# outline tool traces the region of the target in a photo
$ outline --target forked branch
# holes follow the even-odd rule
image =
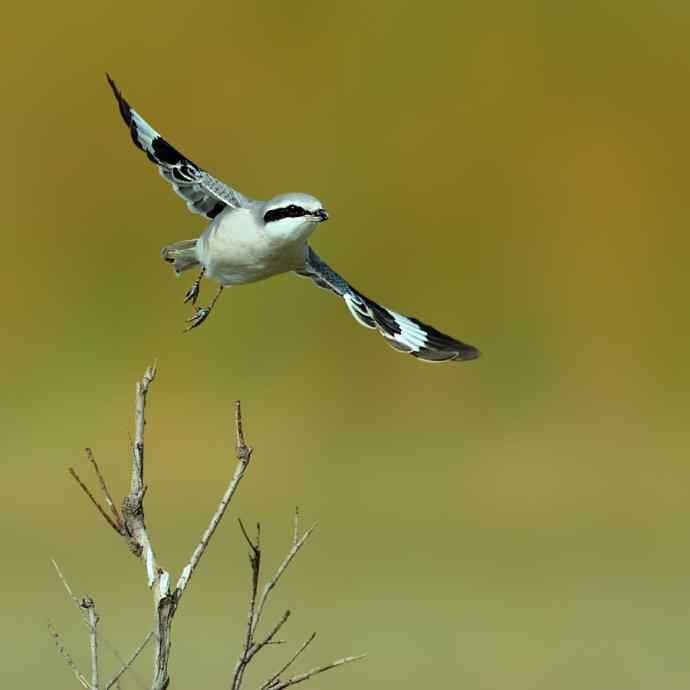
[[[153,677],[150,686],[151,690],[166,690],[170,681],[168,670],[172,640],[171,635],[172,623],[182,598],[213,536],[228,508],[251,461],[253,450],[245,441],[240,401],[235,402],[235,452],[237,460],[234,471],[215,511],[173,588],[170,573],[158,563],[145,521],[144,501],[147,489],[144,479],[146,408],[149,390],[156,376],[156,365],[147,368],[141,381],[137,382],[135,393],[135,428],[131,451],[130,492],[124,497],[119,511],[91,450],[87,448],[87,457],[96,475],[103,497],[103,505],[71,467],[71,475],[109,526],[125,540],[131,552],[144,562],[147,583],[153,594],[154,606],[153,628],[106,685],[102,686],[106,690],[118,685],[122,677],[131,667],[150,639],[154,641]],[[232,677],[231,690],[241,690],[246,668],[255,655],[266,646],[283,642],[276,637],[288,620],[291,611],[286,611],[261,638],[256,634],[271,593],[299,551],[311,535],[316,525],[299,535],[299,512],[295,511],[291,549],[273,576],[265,584],[259,596],[261,561],[260,529],[257,524],[256,540],[252,540],[241,522],[240,527],[250,547],[251,589],[243,646]],[[91,677],[89,681],[76,665],[51,625],[50,629],[59,651],[83,687],[93,690],[101,690],[97,625],[99,620],[93,600],[87,597],[80,600],[75,596],[58,567],[54,564],[59,576],[89,629],[91,657]],[[261,690],[278,690],[302,682],[315,675],[362,657],[346,657],[284,680],[280,678],[313,641],[315,634],[307,639],[284,665],[261,686]]]
[[[257,630],[265,607],[271,593],[297,554],[316,528],[316,522],[300,536],[299,531],[299,510],[296,508],[293,523],[293,535],[291,548],[273,576],[267,581],[257,603],[262,555],[260,540],[260,527],[257,523],[257,535],[255,541],[250,538],[241,520],[239,522],[242,533],[250,548],[249,559],[251,570],[251,585],[247,619],[247,629],[243,647],[235,666],[229,690],[240,690],[247,667],[256,654],[268,645],[274,643],[274,638],[287,621],[291,614],[290,610],[286,611],[262,639],[257,639]],[[317,635],[313,633],[298,649],[288,661],[261,686],[260,690],[273,690],[302,682],[315,675],[348,662],[360,659],[364,656],[347,657],[281,681],[282,675],[306,649]]]

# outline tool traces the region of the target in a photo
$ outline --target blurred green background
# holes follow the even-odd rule
[[[77,660],[87,667],[87,637],[49,563],[55,557],[75,590],[95,597],[108,643],[126,656],[148,629],[151,606],[142,568],[95,515],[66,472],[70,464],[90,478],[82,447],[91,446],[119,495],[126,491],[134,382],[155,357],[160,371],[150,397],[147,457],[147,520],[161,562],[177,575],[206,524],[232,468],[232,400],[242,398],[255,461],[175,620],[172,671],[173,687],[226,688],[244,626],[249,568],[235,517],[264,524],[267,568],[274,567],[288,549],[294,505],[321,527],[276,593],[271,615],[294,609],[284,636],[291,646],[269,649],[250,678],[256,684],[314,629],[320,633],[298,670],[349,653],[370,652],[368,660],[309,682],[315,688],[437,687],[530,689],[687,688],[690,678],[690,467],[688,463],[688,160],[690,156],[690,5],[679,2],[352,2],[228,2],[200,4],[71,2],[49,5],[15,4],[4,13],[2,94],[4,221],[2,375],[2,608],[0,673],[5,686],[74,688],[74,679],[54,649],[45,624],[52,619]],[[195,236],[203,229],[128,138],[105,80],[108,69],[135,108],[194,161],[250,196],[264,199],[280,191],[307,190],[323,200],[333,219],[312,237],[316,250],[366,294],[481,347],[483,358],[470,364],[429,366],[394,352],[376,335],[357,325],[337,298],[289,275],[229,291],[204,327],[183,337],[183,295],[192,277],[177,281],[157,253],[165,243]],[[148,655],[122,685],[127,690],[146,687]],[[117,665],[110,651],[103,650],[106,671]]]

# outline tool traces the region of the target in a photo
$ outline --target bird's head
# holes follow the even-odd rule
[[[265,203],[261,209],[262,219],[267,232],[273,235],[288,238],[308,237],[314,230],[318,224],[328,219],[328,215],[318,199],[310,195],[302,193],[288,193],[279,195]]]

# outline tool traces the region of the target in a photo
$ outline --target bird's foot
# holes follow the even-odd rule
[[[193,329],[201,325],[206,319],[209,315],[211,311],[211,307],[199,307],[192,317],[186,320],[190,325],[185,328],[185,332],[188,332]]]
[[[195,306],[200,290],[200,283],[197,279],[192,285],[186,293],[183,302],[185,304],[190,302]]]

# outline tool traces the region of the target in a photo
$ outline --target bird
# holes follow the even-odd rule
[[[226,287],[263,280],[282,273],[292,272],[339,296],[357,322],[380,333],[391,347],[426,362],[466,361],[476,359],[480,353],[476,347],[460,341],[413,317],[404,315],[380,305],[355,288],[324,261],[309,244],[309,238],[318,226],[330,218],[319,199],[307,193],[282,193],[266,201],[251,199],[208,173],[171,145],[129,105],[111,77],[106,74],[121,115],[134,143],[158,168],[161,175],[186,202],[188,209],[210,221],[198,238],[175,242],[161,249],[162,258],[172,265],[177,275],[198,266],[199,273],[182,300],[196,309],[186,323],[185,332],[195,329],[205,322]],[[203,278],[219,283],[215,294],[206,306],[196,306]]]

